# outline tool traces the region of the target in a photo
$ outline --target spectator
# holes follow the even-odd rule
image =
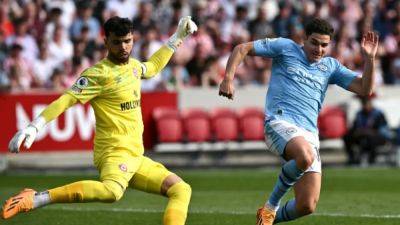
[[[56,61],[57,66],[61,66],[64,62],[64,61],[69,60],[72,58],[73,52],[73,46],[71,40],[67,38],[64,34],[64,30],[62,26],[58,24],[55,28],[52,40],[49,43],[49,53],[50,57]]]
[[[4,64],[4,71],[8,74],[10,83],[11,90],[28,90],[31,86],[33,82],[33,78],[31,61],[27,60],[22,54],[23,48],[20,44],[12,44],[10,51],[10,55],[5,59]]]
[[[248,21],[249,23],[248,16],[248,9],[246,6],[242,5],[236,7],[236,15],[230,28],[232,41],[234,43],[241,43],[249,40],[250,38],[250,34],[248,28]]]
[[[137,7],[138,1],[124,0],[108,0],[110,1],[106,1],[106,10],[110,13],[110,17],[113,15],[117,15],[121,17],[126,18],[133,19],[137,12]]]
[[[165,86],[167,90],[179,90],[183,88],[189,84],[190,79],[188,71],[187,71],[182,62],[180,62],[179,58],[174,56],[171,60],[170,65],[165,68],[161,73],[164,85]]]
[[[49,0],[35,1],[20,0],[16,1],[3,1],[0,10],[0,63],[8,54],[3,45],[7,45],[7,51],[15,42],[22,46],[24,58],[31,62],[40,60],[38,44],[48,40],[49,58],[58,60],[57,67],[61,67],[68,75],[72,65],[72,57],[80,57],[84,66],[107,53],[98,46],[103,37],[99,24],[112,15],[117,15],[132,18],[135,23],[133,37],[135,45],[133,52],[134,56],[139,57],[141,48],[151,52],[155,45],[151,43],[142,46],[145,39],[154,36],[157,42],[165,42],[177,25],[178,18],[189,14],[199,25],[199,30],[184,43],[175,54],[179,66],[170,67],[181,71],[180,66],[186,67],[190,74],[191,82],[187,83],[185,78],[183,84],[175,86],[171,79],[168,83],[168,87],[185,87],[193,85],[201,85],[201,74],[204,64],[204,60],[212,55],[218,56],[218,63],[225,67],[227,58],[233,47],[239,43],[266,37],[280,36],[288,37],[301,45],[304,32],[303,24],[315,17],[327,18],[338,32],[337,43],[331,53],[349,67],[357,71],[363,68],[357,53],[359,49],[358,43],[365,30],[375,30],[379,32],[381,43],[376,62],[377,80],[381,79],[385,84],[398,85],[400,78],[398,66],[400,39],[400,2],[395,0],[379,1],[366,0],[362,1],[347,0],[341,1],[309,0],[296,1],[270,0],[201,0],[197,1],[177,0],[134,1],[130,0],[91,1],[75,0]],[[272,64],[245,60],[238,70],[238,85],[242,86],[254,84],[266,85]],[[9,71],[0,70],[0,84],[8,84]],[[164,89],[165,85],[153,85],[148,90]],[[167,77],[176,79],[175,75]]]
[[[221,70],[219,67],[218,58],[214,56],[210,56],[206,59],[202,74],[201,75],[201,86],[204,87],[216,86],[222,81],[222,77]]]
[[[395,80],[395,84],[400,84],[400,54],[395,60],[394,58],[391,68],[391,72],[393,75]]]
[[[149,27],[147,32],[143,38],[143,39],[140,43],[139,41],[140,46],[140,50],[137,52],[139,53],[138,58],[142,61],[147,61],[162,45],[162,44],[158,39],[159,35],[157,29],[154,27]],[[143,91],[149,91],[157,89],[164,90],[165,88],[163,85],[162,81],[162,77],[158,75],[157,75],[151,79],[148,79],[142,80],[142,86],[141,86]]]
[[[148,29],[152,28],[157,27],[157,24],[152,18],[153,5],[149,2],[145,1],[142,1],[139,6],[139,12],[138,16],[133,19],[133,25],[134,29],[138,31],[143,35],[145,34]]]
[[[384,55],[380,58],[382,58],[382,67],[384,74],[385,83],[390,84],[399,84],[400,82],[399,66],[395,65],[396,61],[396,59],[400,59],[399,47],[400,45],[400,20],[394,24],[394,27],[392,31],[388,34],[386,36],[384,40]]]
[[[3,6],[1,7],[0,8],[0,30],[3,34],[5,38],[6,38],[14,34],[14,26],[10,20],[8,16],[8,9],[7,11],[6,7]]]
[[[47,40],[51,40],[54,34],[55,27],[58,25],[62,27],[66,30],[66,27],[63,26],[61,21],[62,9],[58,8],[52,8],[48,14],[45,29],[45,39]],[[66,35],[67,35],[65,31],[64,33]],[[64,37],[67,38],[68,38],[68,36]]]
[[[107,49],[104,44],[100,45],[97,45],[93,55],[93,62],[97,62],[101,60],[102,59],[106,58],[108,52]]]
[[[49,54],[48,45],[44,42],[40,45],[39,50],[39,58],[35,59],[33,63],[33,67],[34,79],[36,83],[37,86],[41,87],[43,86],[49,81],[54,69],[56,68],[56,62],[53,58],[49,57]]]
[[[63,76],[63,81],[64,87],[71,87],[76,81],[79,77],[79,75],[89,66],[84,64],[82,57],[76,56],[75,55],[72,59],[72,65],[70,66],[69,70],[65,76]]]
[[[49,89],[50,90],[58,91],[60,92],[64,91],[66,87],[65,86],[64,80],[65,78],[65,74],[62,70],[58,69],[55,69],[52,74],[49,80],[46,82],[45,87]]]
[[[28,1],[23,7],[23,16],[26,20],[29,32],[32,36],[34,36],[37,41],[41,41],[44,37],[45,27],[45,19],[46,19],[42,12],[43,10],[41,6],[42,5],[37,4],[32,1]]]
[[[283,37],[289,37],[290,33],[289,34],[290,28],[290,27],[296,23],[298,18],[297,17],[293,12],[293,9],[292,4],[286,1],[281,1],[279,4],[279,12],[272,22],[273,29],[275,32],[276,36]]]
[[[6,39],[6,43],[9,47],[10,46],[16,43],[22,46],[23,51],[22,54],[26,59],[30,60],[34,60],[38,55],[38,47],[36,43],[36,41],[34,37],[28,33],[28,25],[27,20],[23,18],[18,18],[20,19],[15,20],[14,24],[15,28],[15,34],[10,36]]]
[[[82,0],[77,3],[78,12],[77,17],[72,23],[70,33],[71,31],[71,36],[73,39],[77,38],[81,35],[82,27],[87,26],[89,29],[89,38],[93,40],[94,40],[99,36],[100,32],[100,25],[98,21],[92,16],[93,12],[93,9],[90,1],[86,1]]]
[[[268,37],[274,37],[275,35],[271,25],[267,20],[267,9],[260,7],[258,10],[257,16],[254,20],[250,21],[248,27],[249,27],[249,31],[252,37],[250,39],[255,40]]]
[[[80,37],[79,38],[78,37],[79,41],[83,42],[84,47],[85,46],[83,54],[90,59],[93,60],[93,55],[96,48],[96,42],[92,39],[90,38],[89,27],[87,26],[83,26],[82,28]]]
[[[70,67],[69,66],[73,64],[74,58],[78,57],[82,59],[81,60],[82,66],[86,68],[90,66],[90,59],[85,55],[85,51],[87,46],[87,44],[81,37],[80,39],[76,39],[73,44],[73,55],[71,59],[72,60],[65,61],[64,65],[65,65],[66,68],[65,69],[66,73],[70,73],[67,71],[70,71]]]
[[[348,164],[357,164],[361,162],[361,158],[368,155],[368,164],[374,164],[376,160],[376,151],[378,147],[387,143],[391,140],[392,136],[385,117],[384,113],[380,110],[374,107],[372,103],[372,99],[374,95],[370,97],[359,97],[362,106],[361,110],[357,113],[352,126],[348,133],[343,137],[345,143],[345,147],[348,158]],[[358,145],[358,151],[354,148]]]
[[[201,84],[201,72],[205,67],[206,59],[207,59],[209,55],[206,51],[205,49],[207,49],[201,44],[197,44],[195,48],[196,53],[192,59],[186,64],[186,68],[188,71],[190,75],[190,85],[193,86],[200,86]]]
[[[73,0],[45,0],[46,4],[48,10],[52,10],[53,8],[57,8],[62,9],[61,14],[60,22],[63,27],[68,28],[69,28],[74,20],[74,17],[76,12],[76,8]]]

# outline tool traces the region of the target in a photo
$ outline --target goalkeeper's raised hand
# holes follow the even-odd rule
[[[24,141],[24,146],[27,150],[28,149],[30,148],[35,139],[37,134],[46,123],[45,119],[43,117],[39,117],[36,119],[25,128],[17,132],[11,140],[8,147],[10,152],[13,153],[17,153],[20,151],[21,145]]]
[[[193,34],[198,29],[196,24],[191,20],[191,16],[186,16],[182,18],[181,18],[178,24],[177,30],[176,31],[169,39],[167,45],[172,49],[175,51],[181,44],[185,38],[191,34]]]

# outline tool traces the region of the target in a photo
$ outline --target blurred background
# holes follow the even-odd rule
[[[40,132],[31,149],[17,154],[8,154],[7,145],[16,131],[23,128],[77,79],[81,72],[107,55],[103,42],[104,34],[101,26],[107,18],[116,15],[133,19],[135,45],[131,56],[144,61],[162,45],[175,30],[180,17],[190,15],[200,29],[185,41],[162,72],[153,79],[143,81],[141,103],[145,128],[144,136],[145,154],[169,167],[192,186],[193,192],[187,225],[233,225],[254,224],[256,209],[264,203],[277,178],[281,162],[278,157],[268,152],[264,143],[263,127],[265,98],[271,72],[271,59],[247,56],[236,72],[236,95],[233,101],[218,97],[218,86],[223,76],[227,60],[234,46],[240,43],[263,38],[288,37],[301,44],[304,33],[304,24],[316,16],[326,19],[335,27],[335,34],[328,53],[350,69],[361,72],[363,65],[360,49],[360,39],[365,31],[373,30],[380,35],[376,69],[377,92],[369,98],[360,98],[335,86],[329,88],[318,122],[321,141],[320,153],[323,166],[321,198],[316,214],[290,223],[298,225],[357,225],[390,225],[399,224],[400,153],[399,148],[400,98],[400,0],[291,0],[285,1],[263,0],[159,0],[150,1],[130,0],[88,1],[66,0],[0,0],[0,202],[27,186],[39,191],[80,180],[98,180],[98,174],[93,165],[92,141],[95,123],[93,111],[89,104],[74,106]],[[161,224],[166,199],[129,189],[120,202],[111,205],[95,203],[85,205],[73,204],[53,205],[0,223],[8,225],[99,224],[115,225],[128,224]],[[291,192],[285,199],[294,197]]]
[[[265,151],[263,128],[263,109],[271,71],[271,60],[258,57],[246,57],[243,63],[238,67],[235,80],[237,91],[233,102],[223,99],[217,95],[217,88],[222,79],[227,60],[233,48],[240,43],[264,38],[287,37],[301,44],[304,36],[304,24],[316,16],[326,19],[335,27],[335,34],[328,53],[350,69],[362,72],[363,64],[360,48],[360,39],[365,31],[374,30],[380,37],[376,68],[377,91],[371,99],[361,99],[337,87],[330,87],[318,122],[321,139],[321,154],[325,165],[378,166],[399,166],[400,154],[397,149],[400,120],[398,98],[400,94],[400,2],[395,0],[315,0],[287,1],[259,0],[166,0],[144,1],[134,0],[84,1],[62,0],[2,0],[0,10],[0,92],[2,127],[2,134],[0,138],[1,168],[92,168],[91,155],[94,120],[93,112],[89,105],[78,105],[73,107],[43,130],[31,150],[17,156],[6,154],[8,142],[15,132],[23,127],[47,105],[74,82],[83,70],[106,56],[107,52],[104,46],[103,22],[112,16],[128,17],[134,23],[134,48],[131,56],[143,61],[147,60],[168,38],[175,30],[180,17],[190,15],[199,27],[199,31],[187,39],[174,55],[167,67],[155,78],[143,81],[142,109],[145,126],[144,138],[146,153],[172,167],[274,166],[280,163],[279,159]]]

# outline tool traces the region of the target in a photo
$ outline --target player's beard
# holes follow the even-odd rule
[[[117,54],[115,54],[110,51],[108,53],[108,58],[109,58],[116,63],[121,64],[128,62],[131,54],[132,49],[129,53],[120,52]]]

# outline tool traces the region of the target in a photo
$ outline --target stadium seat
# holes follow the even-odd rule
[[[183,135],[182,124],[180,114],[178,110],[173,108],[163,107],[159,107],[153,110],[153,117],[155,121],[158,141],[162,143],[167,142],[167,143],[174,142],[183,142]]]
[[[347,127],[346,114],[342,108],[338,106],[325,106],[321,111],[318,118],[318,126],[320,134],[321,139],[332,139],[339,138],[343,137],[346,133],[347,131]]]
[[[199,108],[191,108],[187,109],[182,112],[183,124],[185,135],[188,142],[206,142],[210,140],[211,138],[211,132],[209,116],[208,112],[203,109]]]
[[[264,139],[264,113],[262,109],[261,108],[253,107],[247,107],[249,108],[244,108],[239,110],[238,112],[239,122],[239,126],[242,136],[242,140],[245,141],[263,141]]]
[[[210,115],[211,117],[211,125],[215,138],[216,141],[224,142],[229,141],[237,141],[239,136],[238,122],[236,113],[232,109],[226,108],[214,108],[216,109],[212,110]]]

